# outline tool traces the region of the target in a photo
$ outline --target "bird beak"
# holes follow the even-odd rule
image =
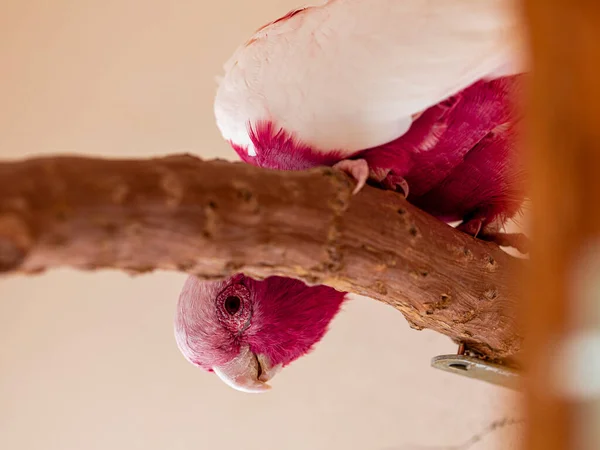
[[[232,360],[221,366],[213,367],[214,373],[224,382],[229,386],[237,390],[248,393],[261,393],[269,390],[271,387],[267,382],[281,369],[281,365],[272,366],[268,358],[264,355],[252,353],[248,346],[243,346],[239,354]]]

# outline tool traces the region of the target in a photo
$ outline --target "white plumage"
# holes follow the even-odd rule
[[[247,125],[269,120],[318,151],[340,150],[348,154],[392,141],[407,131],[414,115],[454,94],[480,79],[523,72],[523,61],[519,19],[510,0],[331,0],[320,6],[308,7],[262,28],[244,45],[238,49],[227,63],[217,93],[214,106],[217,124],[224,138],[253,152]]]

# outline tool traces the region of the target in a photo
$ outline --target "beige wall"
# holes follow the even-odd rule
[[[374,301],[359,299],[350,302],[316,352],[294,363],[273,381],[274,390],[266,396],[250,396],[232,390],[212,376],[188,364],[177,351],[172,334],[173,309],[184,276],[164,273],[132,278],[116,273],[84,274],[63,270],[32,278],[0,279],[0,449],[48,450],[137,449],[278,449],[446,449],[465,441],[497,419],[518,416],[503,404],[515,399],[506,391],[429,369],[430,357],[456,350],[448,340],[432,333],[411,331],[399,312]],[[212,117],[214,78],[233,49],[260,25],[297,5],[296,0],[222,0],[217,2],[153,0],[1,0],[0,5],[0,158],[17,158],[40,153],[69,152],[116,156],[140,156],[188,151],[208,157],[233,157],[233,152],[221,141]],[[511,426],[487,435],[471,449],[505,449],[513,447],[517,427]]]

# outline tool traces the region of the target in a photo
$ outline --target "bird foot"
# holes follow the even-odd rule
[[[369,177],[369,167],[367,162],[363,159],[358,159],[356,160],[343,160],[333,165],[333,169],[338,169],[346,173],[356,180],[357,183],[352,195],[359,193],[358,192],[362,189],[366,183]]]
[[[495,243],[500,246],[514,248],[523,254],[527,254],[530,246],[530,240],[524,233],[505,233],[491,229],[487,229],[483,226],[484,220],[479,218],[469,220],[460,224],[457,229],[479,239],[486,241]]]
[[[400,190],[403,194],[406,199],[409,193],[409,186],[407,182],[404,177],[397,175],[392,172],[390,172],[387,176],[384,181],[384,186],[388,189],[396,191]]]
[[[459,230],[474,237],[478,237],[483,225],[483,219],[472,219],[462,223],[455,228]]]

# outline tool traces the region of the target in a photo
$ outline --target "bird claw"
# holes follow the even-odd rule
[[[455,228],[461,231],[474,237],[478,237],[479,234],[483,226],[483,219],[472,219],[462,223]]]
[[[398,191],[398,188],[400,188],[405,198],[407,198],[409,194],[409,187],[408,183],[404,177],[390,173],[385,180],[385,185],[387,189]]]
[[[457,229],[466,233],[474,237],[485,241],[492,242],[500,246],[513,248],[523,254],[527,254],[529,251],[530,242],[528,237],[522,233],[506,233],[494,230],[483,226],[483,219],[471,219],[457,226]]]
[[[365,185],[369,177],[369,168],[366,160],[362,159],[355,160],[343,160],[333,165],[333,168],[340,170],[346,173],[356,180],[357,184],[353,192],[353,195],[357,194]]]

